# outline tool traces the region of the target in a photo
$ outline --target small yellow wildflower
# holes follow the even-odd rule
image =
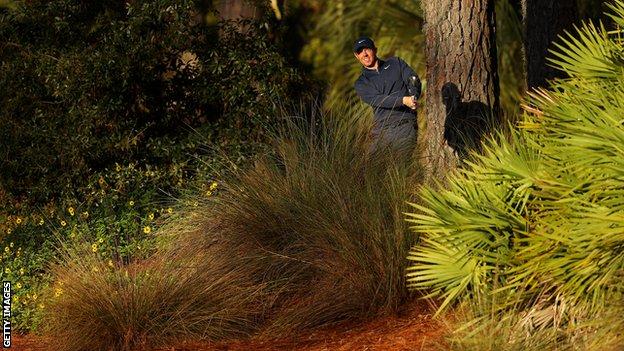
[[[22,288],[22,284],[19,282],[15,285],[16,289],[21,289]]]
[[[146,234],[149,234],[151,232],[151,228],[150,226],[146,226],[143,228],[143,232]]]
[[[128,206],[134,206],[134,201],[132,200],[130,200],[128,204],[130,205]]]
[[[25,273],[25,272],[24,268],[20,268],[19,273],[21,274],[19,275],[24,275]]]
[[[32,300],[35,301],[37,300],[38,296],[37,294],[33,294],[32,296]]]
[[[92,271],[95,272],[99,272],[99,268],[96,266],[97,267],[93,267]]]
[[[153,220],[154,218],[154,213],[150,213],[148,216],[149,220]]]
[[[85,220],[86,219],[89,217],[89,213],[86,211],[84,212],[82,212],[82,216]]]
[[[173,213],[173,210],[170,206],[168,209],[167,207],[167,211],[169,214]]]
[[[199,202],[195,201],[193,204],[194,207],[198,207],[199,206]]]
[[[212,191],[207,191],[206,194],[206,196],[210,197],[210,195],[211,197],[213,193],[212,192]]]
[[[10,274],[11,272],[10,268],[6,267],[8,268],[5,268],[5,272],[6,274]]]
[[[14,243],[12,242],[11,241],[9,245],[11,249],[12,248],[14,247]]]
[[[6,232],[8,233],[6,234],[11,234],[12,230],[11,228],[8,228]]]
[[[67,225],[66,221],[62,220],[61,219],[60,223],[62,227],[65,227]]]
[[[98,248],[97,243],[96,245],[95,243],[91,245],[92,252],[94,252],[94,253],[98,251]]]
[[[216,182],[212,182],[209,188],[212,192],[213,191],[218,187],[218,183]]]
[[[18,224],[18,225],[22,223],[22,219],[19,217],[18,216],[15,220],[15,223]]]
[[[103,238],[99,238],[98,241],[100,244],[104,242],[104,239]]]
[[[38,226],[42,226],[44,224],[44,220],[42,219],[40,219],[38,224],[40,225]]]
[[[69,207],[68,209],[68,213],[72,216],[74,216],[75,212],[75,211],[73,207]]]
[[[114,264],[112,260],[110,258],[108,261],[108,266],[110,267],[114,267]]]
[[[44,309],[45,307],[46,306],[42,303],[39,303],[38,306],[40,309]]]
[[[117,162],[115,165],[115,169],[118,173],[119,172],[121,171],[121,167]]]
[[[13,297],[13,301],[16,305],[17,304],[20,302],[19,296],[15,296]]]
[[[63,291],[63,289],[59,287],[58,286],[55,290],[55,297],[60,297],[58,296],[62,295]]]
[[[101,185],[102,185],[106,182],[105,181],[103,177],[101,177],[98,179],[98,183]]]
[[[7,254],[8,252],[9,254],[10,250],[9,246],[6,246],[4,250]]]

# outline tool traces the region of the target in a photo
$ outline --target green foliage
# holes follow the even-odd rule
[[[260,138],[263,133],[260,123],[267,123],[276,110],[277,102],[297,98],[297,87],[301,80],[295,70],[288,65],[270,38],[270,27],[264,22],[250,22],[246,32],[236,31],[236,26],[226,23],[211,28],[200,23],[195,2],[171,0],[110,3],[65,0],[20,2],[16,9],[0,14],[0,36],[4,39],[0,49],[3,75],[0,79],[0,136],[3,140],[0,179],[6,190],[34,201],[47,201],[54,196],[71,194],[71,189],[83,186],[92,173],[114,165],[135,163],[167,166],[192,154],[199,154],[197,135],[209,143]]]
[[[416,212],[410,215],[410,221],[423,242],[408,255],[414,264],[410,269],[409,282],[412,287],[430,289],[431,294],[443,297],[442,310],[452,302],[467,298],[488,299],[494,294],[506,293],[492,308],[496,311],[514,307],[516,312],[529,310],[539,295],[550,301],[556,297],[568,305],[585,311],[584,320],[592,319],[609,309],[619,309],[623,306],[624,240],[621,214],[624,194],[622,181],[624,134],[620,117],[624,112],[624,74],[622,30],[607,32],[602,25],[586,24],[573,35],[566,35],[556,47],[553,62],[570,75],[569,79],[552,83],[552,91],[537,91],[527,104],[524,119],[509,137],[499,137],[486,145],[484,154],[475,156],[466,168],[458,170],[443,189],[423,189],[422,204],[414,205]],[[620,26],[624,25],[624,1],[615,1],[611,7],[613,20]]]

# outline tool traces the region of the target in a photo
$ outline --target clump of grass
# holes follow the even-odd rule
[[[207,196],[202,192],[190,199],[191,206],[181,210],[160,231],[163,248],[148,261],[112,268],[92,256],[70,251],[53,270],[62,290],[48,309],[48,332],[55,337],[57,350],[130,349],[143,346],[164,345],[191,338],[212,340],[258,333],[266,337],[284,336],[291,332],[395,310],[409,295],[405,282],[406,256],[414,242],[403,217],[409,199],[413,200],[422,179],[409,150],[385,146],[371,147],[368,129],[355,119],[342,115],[289,119],[275,138],[274,152],[257,159],[254,165],[243,170],[235,170],[218,183],[219,196]]]
[[[414,241],[403,218],[408,199],[413,200],[422,178],[410,149],[395,149],[380,144],[374,149],[367,129],[356,119],[341,115],[325,115],[310,118],[292,119],[286,123],[275,142],[275,153],[258,160],[252,168],[235,174],[224,185],[225,190],[212,210],[219,224],[218,234],[234,245],[249,243],[257,258],[263,274],[255,277],[256,284],[270,284],[273,295],[264,335],[279,335],[299,329],[319,326],[347,319],[359,318],[394,310],[409,296],[405,286],[406,255]]]
[[[235,265],[235,253],[226,257],[222,254],[214,254],[215,250],[196,237],[190,241],[195,245],[184,245],[160,252],[152,260],[113,267],[93,254],[79,249],[66,249],[64,257],[51,270],[57,281],[50,290],[51,297],[45,312],[45,332],[51,336],[51,348],[57,350],[130,350],[166,345],[186,339],[218,339],[248,335],[254,330],[260,311],[254,302],[263,287],[250,284],[249,271],[245,266]]]

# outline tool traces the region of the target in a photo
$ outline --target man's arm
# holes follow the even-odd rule
[[[418,76],[410,66],[404,61],[401,58],[397,57],[399,63],[401,75],[403,81],[408,87],[412,85],[410,81],[410,77],[416,77],[416,81],[414,85],[414,91],[413,92],[416,100],[420,97],[422,87],[421,82]]]
[[[375,108],[385,108],[390,109],[398,107],[403,105],[403,96],[392,96],[383,94],[379,94],[373,87],[367,84],[359,78],[355,84],[355,90],[358,96],[366,103]]]

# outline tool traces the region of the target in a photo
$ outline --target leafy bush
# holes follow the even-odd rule
[[[413,248],[409,258],[415,263],[410,269],[409,282],[412,287],[429,289],[431,294],[444,297],[443,308],[463,298],[488,299],[493,293],[504,294],[493,310],[505,310],[512,301],[515,309],[527,313],[540,295],[551,301],[557,299],[576,309],[588,310],[583,320],[592,319],[609,309],[619,309],[624,306],[622,276],[624,269],[624,242],[621,214],[624,192],[621,174],[624,133],[620,117],[624,111],[623,71],[621,30],[609,32],[601,25],[586,24],[575,33],[562,38],[552,61],[571,76],[568,80],[553,83],[553,91],[540,91],[533,95],[519,128],[508,138],[499,138],[488,145],[485,154],[475,158],[466,169],[459,170],[443,190],[425,189],[422,193],[423,204],[414,206],[417,212],[410,215],[414,230],[421,235],[422,244]],[[624,25],[624,1],[615,1],[611,7],[613,20],[620,26]],[[601,324],[606,329],[614,325]]]
[[[196,2],[171,0],[104,3],[97,1],[21,1],[15,9],[0,13],[0,36],[4,39],[0,51],[3,75],[0,79],[0,136],[2,140],[0,182],[12,195],[24,195],[30,201],[47,201],[54,196],[71,195],[72,189],[83,186],[92,172],[122,164],[169,165],[188,158],[187,154],[202,154],[198,141],[213,143],[257,139],[264,133],[259,123],[267,123],[275,113],[278,101],[297,99],[301,78],[280,53],[280,48],[270,39],[271,27],[265,22],[249,22],[245,32],[238,31],[232,23],[222,23],[216,27],[204,26]]]

